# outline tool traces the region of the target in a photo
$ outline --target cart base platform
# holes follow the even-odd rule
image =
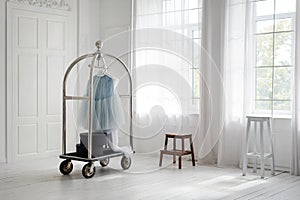
[[[76,152],[73,152],[65,154],[61,154],[59,157],[62,159],[66,159],[80,161],[90,162],[94,161],[103,160],[109,158],[117,157],[120,156],[124,156],[124,154],[123,152],[105,151],[103,155],[95,157],[90,158],[86,157],[82,157],[81,155]]]

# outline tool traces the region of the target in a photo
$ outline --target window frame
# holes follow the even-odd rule
[[[253,29],[253,34],[252,38],[253,42],[253,58],[254,64],[253,69],[254,71],[252,79],[253,85],[254,87],[252,91],[253,93],[253,98],[252,112],[260,114],[268,114],[280,116],[290,116],[292,107],[292,96],[286,99],[276,99],[274,96],[274,72],[276,68],[280,68],[285,67],[289,68],[293,71],[294,66],[295,46],[295,12],[283,13],[276,14],[275,12],[276,4],[276,0],[273,0],[274,9],[273,14],[269,15],[260,16],[256,16],[256,5],[254,2],[253,17],[254,18],[252,27]],[[290,65],[275,65],[275,38],[276,34],[280,34],[281,33],[291,33],[291,61]],[[257,38],[258,35],[266,35],[268,34],[272,34],[272,42],[273,42],[272,46],[273,52],[272,65],[268,66],[257,66],[258,59]],[[272,83],[271,87],[272,93],[271,97],[269,99],[257,98],[257,69],[261,69],[263,68],[267,68],[272,70]],[[285,19],[289,18],[291,19],[291,30],[276,31],[275,28],[276,20]],[[272,21],[273,25],[272,31],[268,32],[263,32],[257,33],[257,22],[268,21]],[[286,101],[290,102],[290,110],[275,110],[274,105],[276,101]],[[270,102],[270,109],[264,109],[264,110],[256,108],[256,102]],[[290,87],[292,87],[292,82],[290,82]]]

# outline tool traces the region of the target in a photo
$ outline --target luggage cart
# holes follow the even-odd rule
[[[84,55],[79,57],[71,63],[71,65],[67,69],[63,81],[63,118],[62,141],[62,153],[59,157],[65,160],[61,162],[59,167],[60,171],[63,175],[67,175],[71,173],[73,169],[72,160],[86,162],[82,169],[82,175],[86,178],[92,178],[95,174],[95,167],[94,162],[99,161],[101,166],[104,167],[108,165],[110,158],[117,157],[122,157],[121,162],[121,167],[125,170],[129,168],[131,164],[131,158],[126,156],[125,156],[123,152],[115,152],[108,149],[100,155],[94,156],[92,153],[93,136],[92,127],[92,112],[93,90],[93,71],[96,67],[94,62],[102,60],[104,63],[104,56],[118,62],[124,67],[128,75],[129,79],[129,113],[130,121],[129,128],[130,134],[129,136],[131,149],[133,149],[132,122],[132,81],[130,72],[125,63],[117,57],[104,53],[100,51],[103,45],[102,41],[97,41],[96,44],[97,50],[93,53]],[[67,112],[66,114],[67,109],[66,102],[68,101],[72,101],[77,100],[88,101],[88,123],[87,142],[87,151],[85,155],[77,152],[68,153],[66,149],[67,144],[67,128],[66,124]],[[66,93],[66,84],[68,76],[74,67],[81,61],[88,58],[92,58],[92,62],[89,66],[89,91],[90,91],[88,96],[68,96]],[[107,145],[104,146],[107,148]]]

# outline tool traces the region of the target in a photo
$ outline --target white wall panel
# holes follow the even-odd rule
[[[59,149],[61,144],[61,134],[62,126],[60,122],[56,123],[48,123],[47,126],[47,151],[54,151]]]
[[[64,39],[65,33],[65,27],[64,22],[56,21],[47,21],[47,48],[52,49],[58,50],[62,50],[64,49],[65,37]]]
[[[37,116],[38,110],[38,105],[37,107],[38,99],[38,56],[36,55],[19,55],[18,58],[18,116]]]
[[[61,114],[62,109],[61,107],[62,101],[61,103],[62,97],[62,83],[64,72],[64,57],[62,56],[48,56],[47,59],[47,74],[46,72],[47,78],[47,115],[57,115]]]
[[[22,155],[27,154],[37,153],[37,124],[28,124],[24,125],[19,125],[18,128],[18,155]]]
[[[18,43],[19,47],[32,48],[37,48],[38,44],[38,19],[36,18],[32,18],[20,16],[18,18]]]

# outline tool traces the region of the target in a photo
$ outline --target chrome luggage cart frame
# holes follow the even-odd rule
[[[97,49],[95,53],[83,55],[74,60],[67,69],[64,76],[63,83],[63,105],[62,103],[63,111],[63,117],[62,140],[62,153],[59,157],[66,160],[61,162],[59,169],[62,174],[67,175],[72,171],[73,167],[72,160],[87,162],[87,164],[83,167],[82,171],[82,175],[86,178],[92,178],[95,174],[95,169],[94,162],[99,160],[102,167],[107,166],[110,158],[115,157],[122,156],[121,165],[123,169],[127,169],[131,166],[131,161],[130,157],[126,157],[123,152],[113,152],[96,157],[92,157],[92,114],[93,92],[93,76],[95,65],[96,60],[102,60],[105,65],[104,57],[108,57],[117,61],[124,67],[128,75],[129,81],[129,111],[130,123],[129,127],[130,135],[130,145],[133,150],[132,121],[133,108],[132,103],[132,80],[130,72],[125,63],[120,59],[114,56],[104,53],[100,51],[103,45],[102,41],[97,41],[96,44]],[[67,110],[66,101],[81,100],[88,101],[88,138],[87,157],[82,157],[76,152],[67,153],[66,147],[67,139],[67,127],[66,122],[67,114]],[[90,66],[89,79],[89,96],[67,96],[66,91],[66,84],[68,76],[74,67],[81,61],[88,58],[92,58],[92,62]]]

